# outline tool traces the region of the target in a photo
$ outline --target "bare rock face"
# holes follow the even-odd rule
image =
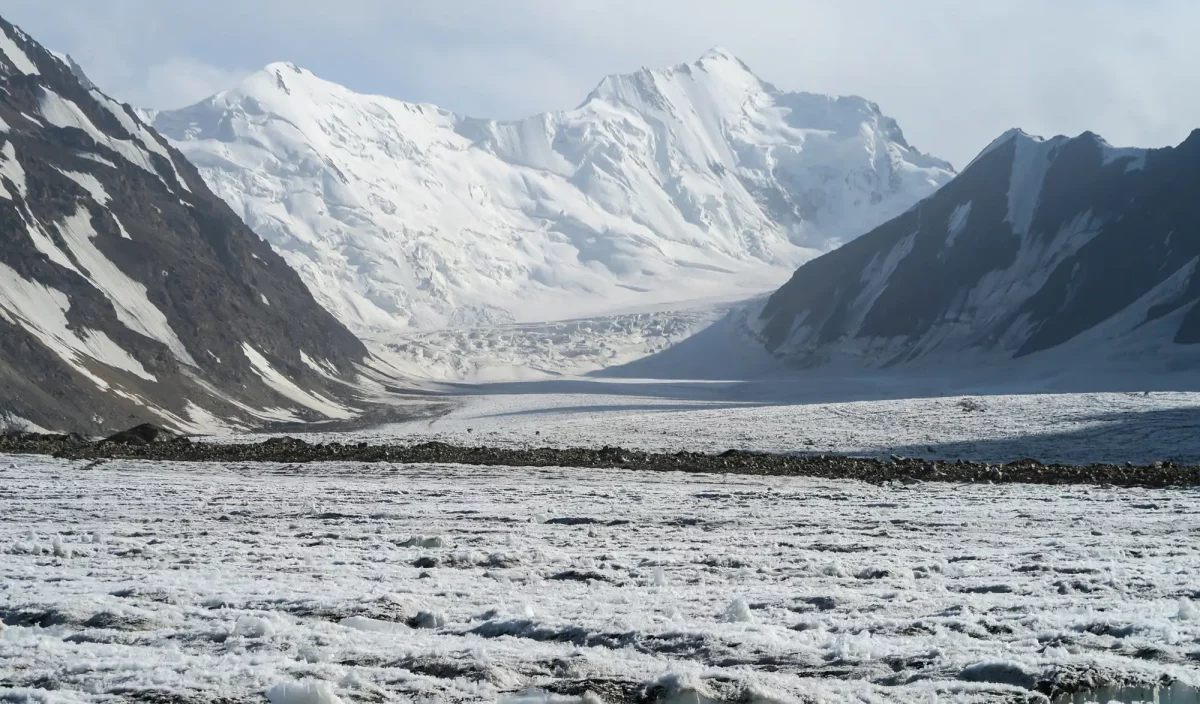
[[[83,81],[70,63],[53,55],[20,30],[0,18],[0,226],[0,416],[11,426],[101,434],[147,421],[178,430],[202,430],[220,425],[255,426],[270,420],[344,418],[354,414],[348,384],[367,352],[361,343],[316,302],[298,276],[210,190],[189,162],[132,111]]]

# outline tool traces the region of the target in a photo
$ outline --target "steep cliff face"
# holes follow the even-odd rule
[[[901,215],[842,248],[807,263],[767,303],[759,321],[762,336],[772,351],[803,366],[847,359],[875,367],[940,356],[950,360],[965,350],[1002,359],[1020,358],[1078,342],[1081,361],[1133,349],[1160,350],[1200,342],[1200,275],[1200,130],[1177,147],[1151,150],[1114,148],[1092,133],[1044,140],[1013,130],[1000,137],[945,187]]]
[[[141,419],[197,431],[227,424],[247,426],[271,420],[341,417],[353,414],[350,382],[367,352],[360,342],[315,301],[298,276],[211,191],[190,163],[130,110],[91,86],[74,65],[52,54],[20,30],[0,18],[0,423],[100,433]]]
[[[909,146],[896,123],[866,99],[785,92],[761,80],[733,55],[716,49],[693,63],[605,78],[578,108],[507,122],[466,118],[432,106],[354,93],[291,64],[273,64],[236,87],[185,109],[157,114],[153,123],[194,162],[210,185],[296,268],[321,303],[357,332],[372,333],[582,316],[690,298],[759,294],[784,281],[796,265],[868,230],[904,210],[954,175],[950,166]]]

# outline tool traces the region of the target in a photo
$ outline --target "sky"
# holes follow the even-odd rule
[[[1010,126],[1047,136],[1093,130],[1117,146],[1161,146],[1177,143],[1200,124],[1200,92],[1195,89],[1194,68],[1200,65],[1200,43],[1193,38],[1200,21],[1200,1],[1183,0],[591,0],[0,0],[0,13],[50,48],[71,54],[103,90],[138,107],[178,108],[235,85],[242,77],[274,61],[290,61],[354,90],[438,105],[461,114],[507,119],[576,106],[605,75],[690,62],[717,45],[740,56],[761,78],[783,89],[866,96],[899,122],[911,145],[961,166]]]

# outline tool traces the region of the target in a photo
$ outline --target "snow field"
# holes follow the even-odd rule
[[[917,485],[876,486],[850,482],[547,469],[329,464],[300,467],[109,462],[96,467],[45,458],[0,456],[0,663],[0,701],[270,701],[274,704],[401,701],[622,702],[645,690],[660,701],[1038,702],[1037,683],[1153,682],[1166,678],[1200,685],[1196,580],[1200,523],[1195,492],[1070,487]]]

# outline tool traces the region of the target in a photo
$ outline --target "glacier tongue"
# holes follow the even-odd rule
[[[155,126],[191,159],[214,190],[287,259],[325,307],[362,334],[506,322],[529,322],[607,313],[625,308],[705,297],[757,294],[781,284],[798,264],[898,214],[951,178],[953,168],[908,146],[895,122],[866,99],[783,92],[758,78],[728,51],[712,50],[695,63],[605,78],[577,109],[506,122],[466,118],[435,107],[353,92],[289,63],[272,64],[233,89],[185,109],[155,114]]]

